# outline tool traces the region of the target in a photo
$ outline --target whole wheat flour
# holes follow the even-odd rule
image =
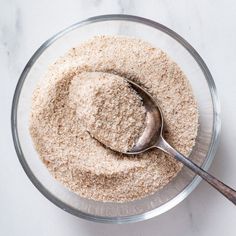
[[[130,87],[128,82],[119,76],[107,73],[97,72],[83,72],[73,79],[70,88],[69,96],[72,106],[75,106],[76,112],[80,121],[85,127],[90,134],[102,143],[114,150],[124,152],[131,150],[143,132],[145,127],[145,109],[140,98],[134,90]]]
[[[50,66],[47,72],[34,92],[32,100],[32,108],[30,120],[30,132],[36,149],[48,169],[54,177],[70,190],[86,198],[103,201],[123,202],[142,198],[155,192],[171,181],[181,169],[182,165],[166,154],[158,150],[151,151],[135,156],[122,155],[112,151],[102,145],[87,132],[86,126],[81,120],[78,114],[79,109],[73,101],[72,97],[79,94],[72,91],[79,79],[86,80],[90,83],[92,78],[87,76],[85,72],[101,72],[120,76],[132,80],[147,90],[158,102],[163,112],[166,125],[165,137],[169,143],[185,155],[189,155],[194,145],[197,134],[198,116],[197,106],[188,80],[179,67],[164,52],[141,40],[127,37],[103,36],[96,36],[72,49]],[[87,92],[82,89],[81,94]],[[111,98],[110,102],[115,101]]]

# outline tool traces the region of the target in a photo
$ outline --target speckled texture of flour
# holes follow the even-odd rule
[[[197,106],[187,79],[179,67],[162,51],[141,40],[127,37],[97,36],[72,49],[64,56],[58,59],[49,69],[34,93],[32,100],[32,109],[30,121],[30,131],[35,147],[44,163],[55,178],[72,191],[84,197],[96,200],[121,202],[138,199],[154,193],[173,179],[180,170],[182,166],[169,156],[158,150],[150,151],[135,157],[122,155],[105,148],[90,136],[79,121],[74,108],[70,106],[69,93],[71,81],[83,72],[106,72],[116,74],[132,80],[142,86],[157,100],[161,107],[164,115],[167,130],[165,136],[168,142],[185,155],[189,154],[194,145],[197,134],[198,118]]]
[[[105,145],[113,150],[125,153],[133,148],[139,138],[142,134],[146,125],[146,112],[141,100],[137,93],[133,90],[125,79],[117,75],[100,72],[83,72],[73,79],[69,91],[69,96],[71,107],[74,107],[79,120],[84,126],[91,136],[95,138]]]

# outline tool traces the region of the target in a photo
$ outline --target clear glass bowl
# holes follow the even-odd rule
[[[95,35],[107,34],[112,35],[125,35],[139,38],[149,42],[155,46],[159,47],[169,54],[173,60],[177,62],[189,79],[199,106],[200,116],[200,124],[196,144],[190,156],[192,160],[206,170],[210,165],[216,151],[220,129],[219,108],[219,104],[213,79],[205,63],[191,45],[175,32],[160,24],[150,20],[134,16],[124,15],[104,15],[90,18],[86,20],[73,25],[60,32],[45,42],[35,53],[30,59],[21,75],[15,91],[12,108],[12,131],[15,148],[19,159],[26,173],[32,182],[45,197],[64,210],[79,217],[89,220],[100,222],[120,223],[133,222],[139,221],[153,217],[165,212],[176,205],[192,192],[195,187],[199,184],[200,178],[184,167],[176,178],[155,194],[140,200],[124,203],[105,203],[82,198],[66,189],[51,176],[39,158],[33,146],[28,127],[32,93],[38,81],[46,70],[48,65],[54,62],[59,56],[64,54],[68,49],[77,45],[81,42]]]

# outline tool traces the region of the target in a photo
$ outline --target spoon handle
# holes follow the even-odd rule
[[[190,169],[201,177],[221,193],[228,199],[233,203],[236,205],[236,191],[214,177],[207,172],[202,169],[175,149],[169,144],[161,137],[159,141],[156,145],[156,147],[160,149],[182,163]]]

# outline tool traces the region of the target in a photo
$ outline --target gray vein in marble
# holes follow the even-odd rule
[[[6,3],[4,14],[1,17],[5,19],[0,21],[0,42],[3,46],[1,48],[2,59],[6,62],[3,62],[8,69],[10,74],[15,74],[15,72],[19,72],[20,70],[18,63],[19,53],[20,47],[20,43],[22,32],[21,12],[19,7],[15,4],[12,4],[12,1],[10,1]]]
[[[128,13],[133,10],[134,6],[134,4],[133,0],[118,0],[118,3],[117,1],[120,10],[118,11],[122,14]]]
[[[188,198],[187,198],[185,202],[186,206],[186,212],[188,215],[190,225],[191,229],[192,232],[197,234],[197,236],[199,232],[200,234],[199,229],[199,228],[195,221],[195,218],[194,213]]]
[[[15,27],[16,33],[20,33],[22,29],[21,14],[20,8],[18,7],[16,7],[16,12]]]
[[[93,5],[96,7],[98,7],[100,4],[101,6],[102,0],[92,0]]]

